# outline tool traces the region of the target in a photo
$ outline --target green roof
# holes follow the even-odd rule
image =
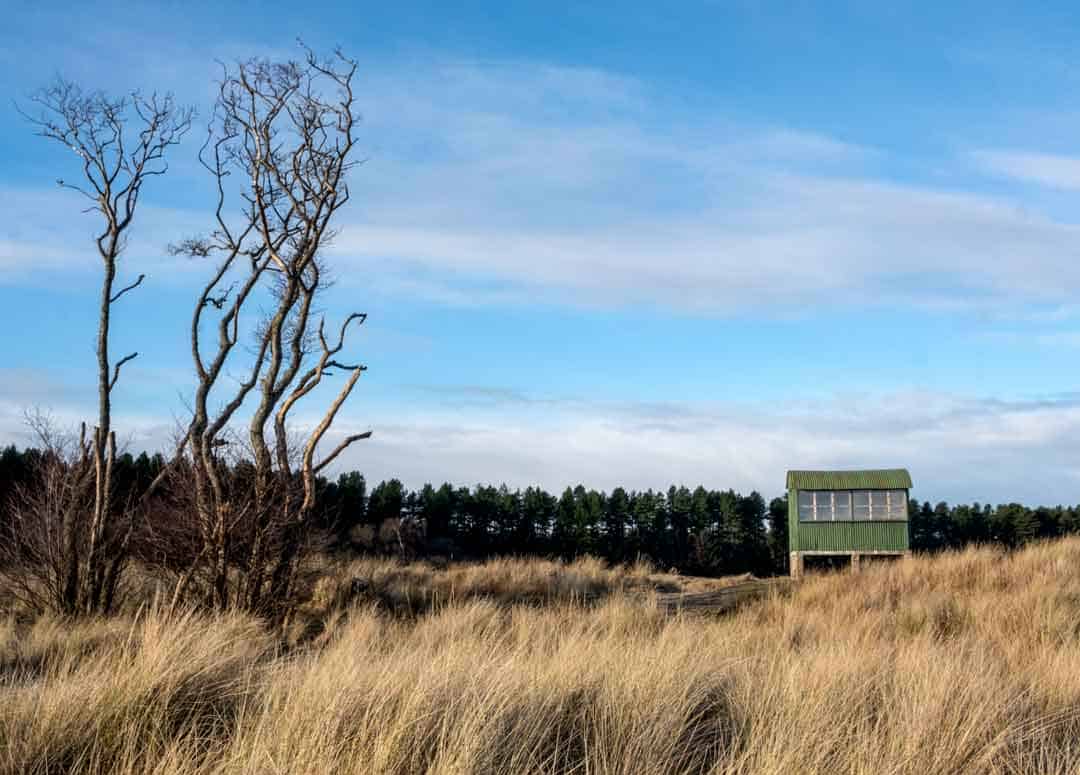
[[[886,489],[910,489],[912,485],[910,474],[906,469],[880,469],[874,470],[822,471],[787,471],[787,488],[801,490]]]

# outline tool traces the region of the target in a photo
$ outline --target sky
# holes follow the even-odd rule
[[[350,178],[353,194],[328,255],[337,280],[323,307],[331,322],[356,309],[369,313],[352,353],[368,367],[334,432],[374,431],[337,466],[416,486],[434,483],[656,488],[673,483],[781,495],[786,469],[908,467],[917,499],[1045,504],[1080,503],[1080,9],[1069,3],[776,3],[366,3],[9,3],[4,8],[9,32],[0,55],[0,295],[0,443],[30,444],[22,415],[36,407],[67,426],[93,416],[95,299],[100,268],[78,197],[54,183],[79,172],[71,153],[36,136],[16,108],[56,74],[111,93],[169,91],[207,116],[220,63],[249,57],[296,58],[296,37],[322,52],[338,47],[358,61],[361,165]],[[140,351],[116,388],[114,416],[128,449],[165,449],[195,384],[186,336],[195,286],[210,268],[167,255],[167,244],[208,229],[213,212],[194,134],[172,154],[170,174],[148,184],[119,276],[148,280],[117,305],[114,351]]]

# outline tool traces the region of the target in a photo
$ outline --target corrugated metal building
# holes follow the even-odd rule
[[[787,471],[789,513],[789,543],[792,577],[801,577],[805,556],[838,555],[850,556],[853,569],[857,570],[862,555],[905,555],[909,553],[908,496],[912,483],[907,469],[827,471]]]

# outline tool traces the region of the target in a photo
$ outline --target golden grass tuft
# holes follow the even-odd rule
[[[344,566],[317,582],[310,608],[327,613],[320,638],[289,649],[280,648],[255,622],[238,616],[164,618],[152,610],[132,619],[70,624],[46,619],[31,625],[0,621],[0,768],[3,772],[168,773],[759,773],[1066,773],[1080,770],[1080,539],[1066,539],[1007,554],[986,548],[871,567],[859,575],[825,574],[724,617],[664,613],[648,592],[674,584],[694,589],[693,579],[661,578],[649,569],[613,570],[591,561],[569,565],[510,559],[448,570],[364,560]],[[381,594],[348,595],[358,577]],[[394,615],[392,594],[409,601],[409,616]]]

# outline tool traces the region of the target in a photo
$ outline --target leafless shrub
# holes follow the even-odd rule
[[[18,485],[11,500],[3,505],[8,516],[0,525],[0,585],[7,593],[8,603],[14,602],[23,610],[39,614],[48,611],[72,614],[90,610],[108,612],[112,606],[134,520],[133,503],[122,509],[112,506],[114,517],[95,529],[94,516],[96,474],[93,443],[87,439],[85,423],[77,439],[63,433],[44,414],[30,413],[26,418],[36,437],[41,451],[33,468],[30,482]],[[115,448],[110,446],[110,455],[115,457]]]
[[[54,84],[35,93],[30,99],[38,112],[24,115],[44,138],[60,143],[77,155],[82,167],[78,184],[60,178],[57,184],[80,194],[90,203],[86,210],[100,217],[95,247],[103,269],[98,309],[97,356],[98,421],[88,432],[84,425],[74,460],[55,455],[40,473],[46,490],[23,499],[22,519],[60,519],[61,523],[38,527],[61,545],[39,559],[51,563],[49,573],[63,577],[48,598],[62,613],[90,613],[108,609],[123,557],[126,540],[109,540],[111,535],[131,533],[116,522],[128,510],[113,503],[112,473],[116,459],[116,440],[111,417],[112,395],[123,366],[139,355],[136,351],[114,360],[109,352],[113,305],[144,282],[145,274],[117,289],[117,272],[145,183],[167,171],[166,153],[189,131],[193,111],[176,105],[171,95],[146,97],[135,92],[126,98],[114,98],[99,92],[85,93],[74,83],[58,78]],[[30,562],[30,555],[19,559],[22,566]],[[89,484],[92,498],[86,503],[86,488]],[[53,556],[57,550],[65,556],[59,559]]]
[[[365,367],[340,360],[350,328],[365,321],[364,313],[350,313],[332,333],[315,305],[328,284],[321,251],[333,237],[332,218],[350,200],[346,174],[354,167],[355,118],[352,81],[357,65],[339,53],[327,63],[305,48],[303,61],[280,63],[250,59],[224,71],[201,161],[216,183],[215,226],[208,235],[188,239],[172,247],[175,253],[218,262],[195,304],[189,333],[197,382],[187,433],[195,515],[203,547],[187,577],[208,579],[215,608],[239,607],[264,614],[285,606],[315,504],[317,475],[346,448],[369,433],[347,435],[331,452],[317,458],[317,450]],[[347,375],[318,422],[299,439],[289,423],[291,411],[336,372]],[[250,457],[229,436],[233,421],[248,402],[254,404],[244,445]],[[229,385],[221,378],[230,369],[241,375],[237,384]]]

